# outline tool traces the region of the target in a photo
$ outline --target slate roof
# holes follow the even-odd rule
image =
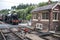
[[[55,7],[56,3],[54,3],[49,5],[48,5],[36,8],[31,11],[31,12],[35,12],[45,10],[52,9],[54,5]]]

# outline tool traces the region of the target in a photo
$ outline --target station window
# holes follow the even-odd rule
[[[49,19],[49,13],[42,13],[42,19]]]
[[[53,20],[58,20],[58,14],[59,13],[55,12],[53,14]]]
[[[38,14],[34,14],[34,19],[38,19]]]
[[[49,13],[42,13],[42,19],[47,19],[45,20],[49,19]],[[53,20],[58,20],[58,13],[57,12],[53,12]]]

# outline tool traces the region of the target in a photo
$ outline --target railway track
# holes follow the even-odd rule
[[[40,32],[35,31],[35,34],[39,36],[41,38],[45,40],[60,40],[60,36],[58,36],[52,33],[48,33]]]
[[[15,35],[16,34],[11,33],[7,34],[5,34],[7,40],[22,40]]]
[[[44,39],[45,40],[60,40],[60,37],[58,36],[53,35],[55,34],[50,34],[50,35],[38,36]]]
[[[46,35],[39,38],[41,38],[45,40],[60,40],[60,37],[57,37],[52,34],[48,35]],[[21,33],[14,32],[11,30],[10,30],[12,33],[22,40],[24,40],[24,37],[23,37],[19,35]],[[32,40],[28,38],[27,40]]]
[[[6,38],[1,29],[0,31],[0,40],[6,40]]]
[[[0,40],[32,40],[30,38],[26,37],[24,38],[24,36],[21,36],[21,34],[20,34],[21,32],[16,32],[10,29],[8,26],[6,27],[8,31],[9,29],[10,33],[6,33],[5,34],[2,32],[2,30],[0,31],[0,35],[1,37],[0,37]],[[55,37],[53,35],[49,35],[49,32],[47,36],[43,36],[41,37],[41,36],[39,36],[40,35],[40,33],[38,33],[39,35],[38,35],[35,33],[35,35],[36,35],[41,38],[45,40],[60,40],[60,38],[57,37]],[[42,34],[42,33],[41,33]]]
[[[0,32],[1,36],[1,40],[25,40],[24,37],[23,37],[19,34],[22,32],[15,32],[10,29],[7,29],[11,32],[7,34],[4,34],[1,30]],[[45,36],[39,37],[45,40],[60,40],[60,38],[56,37],[52,35],[49,35]],[[30,40],[32,39],[26,38],[26,40]]]
[[[45,37],[40,37],[46,40],[60,40],[60,38],[59,37],[49,36],[43,36]]]
[[[20,33],[20,31],[18,35],[18,33],[13,31],[8,27],[7,28],[13,36],[16,36],[14,37],[20,40],[26,40],[24,39],[28,40],[32,40],[26,37],[24,38],[23,36],[19,35]],[[8,34],[9,34],[9,33],[8,32]],[[15,40],[15,39],[14,38],[14,40]]]

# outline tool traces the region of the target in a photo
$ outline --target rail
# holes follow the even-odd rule
[[[46,36],[42,36],[41,38],[45,39],[46,40],[60,40],[60,36],[50,35]]]
[[[23,40],[23,38],[22,37],[18,35],[14,32],[11,30],[10,30],[12,33],[20,39]]]
[[[6,39],[1,29],[0,32],[4,40],[6,40]]]
[[[7,29],[17,37],[22,40],[24,40],[24,37],[21,36],[17,34],[13,31],[7,26]],[[28,39],[29,39],[29,38],[28,37]]]

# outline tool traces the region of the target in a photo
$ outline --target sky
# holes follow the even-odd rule
[[[41,2],[48,2],[48,0],[0,0],[0,10],[5,9],[10,9],[12,5],[13,6],[16,6],[23,3],[24,4],[28,4],[32,3],[33,4],[37,4]],[[59,1],[57,0],[51,0],[54,1]]]

